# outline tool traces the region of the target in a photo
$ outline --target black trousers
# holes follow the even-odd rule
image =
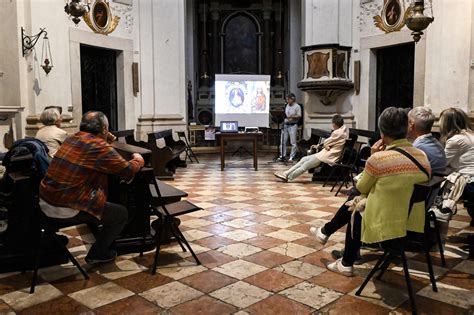
[[[354,221],[352,227],[350,220],[346,230],[344,253],[342,261],[344,266],[352,266],[357,258],[361,245],[361,226],[362,218],[359,212],[356,212],[354,216]]]
[[[118,204],[106,202],[103,212],[101,221],[87,212],[81,211],[75,216],[71,218],[61,219],[50,219],[51,222],[57,226],[71,226],[81,224],[88,224],[96,239],[96,241],[90,249],[88,255],[95,256],[107,256],[107,255],[114,240],[119,236],[127,222],[128,212],[125,206]],[[100,229],[96,228],[100,225],[102,225]]]
[[[338,210],[330,222],[326,223],[323,228],[323,233],[328,236],[332,235],[334,233],[338,230],[343,227],[350,222],[351,217],[352,213],[348,209],[349,207],[345,205],[346,202],[353,199],[361,193],[357,191],[354,187],[350,191],[348,199],[344,203]]]

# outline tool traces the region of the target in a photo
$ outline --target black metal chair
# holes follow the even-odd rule
[[[198,158],[197,157],[193,151],[190,145],[185,132],[183,131],[177,131],[177,133],[178,137],[184,141],[186,145],[186,147],[185,152],[186,156],[185,160],[189,158],[190,162],[193,163],[193,157],[198,164],[199,164]]]
[[[376,277],[379,281],[388,268],[391,263],[396,257],[400,257],[402,264],[410,302],[413,315],[417,313],[415,298],[411,283],[405,251],[405,247],[408,237],[400,238],[382,242],[382,246],[384,252],[362,284],[355,294],[356,296],[360,296],[364,288],[376,272],[380,270],[380,274]],[[414,190],[410,201],[409,210],[409,215],[413,205],[423,201],[428,202],[431,196],[439,187],[444,179],[438,177],[434,177],[427,183],[419,184],[415,184]],[[427,238],[426,227],[428,223],[429,226],[429,218],[425,218],[425,232],[422,236],[423,248],[428,268],[431,285],[434,292],[437,292],[436,280],[434,274]],[[425,203],[425,213],[427,208]]]
[[[357,153],[354,149],[357,142],[357,135],[350,135],[350,137],[346,140],[340,156],[337,162],[333,166],[332,164],[331,170],[323,185],[324,188],[333,178],[336,178],[331,190],[332,191],[339,181],[339,178],[343,178],[343,185],[347,179],[348,173],[352,170],[352,166],[348,166],[354,163],[356,159]],[[336,196],[339,192],[342,185],[335,194]],[[345,172],[341,172],[342,169]]]

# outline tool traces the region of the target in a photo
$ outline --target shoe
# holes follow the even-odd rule
[[[286,162],[286,158],[281,156],[277,158],[276,161],[281,162]]]
[[[333,250],[331,253],[332,257],[337,260],[338,259],[342,259],[342,258],[344,254],[344,250]],[[359,265],[363,264],[363,260],[359,253],[354,261],[354,265]]]
[[[294,159],[290,157],[288,161],[289,162],[291,163],[294,162]]]
[[[329,238],[329,236],[325,235],[322,231],[322,227],[316,228],[317,227],[312,227],[311,226],[310,231],[321,244],[324,245],[326,244]]]
[[[285,182],[288,182],[288,178],[282,173],[278,172],[275,172],[274,175],[275,176]]]
[[[108,254],[104,256],[95,256],[88,254],[85,258],[86,263],[90,264],[91,265],[102,263],[106,263],[109,262],[114,261],[117,256],[117,252],[114,250],[109,250]]]
[[[352,266],[344,266],[342,263],[342,257],[334,262],[327,265],[326,266],[327,269],[334,272],[341,274],[347,277],[351,277],[354,276],[354,271]]]

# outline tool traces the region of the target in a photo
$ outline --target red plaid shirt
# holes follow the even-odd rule
[[[45,176],[40,185],[40,197],[50,204],[88,212],[100,219],[107,198],[108,174],[117,175],[126,180],[132,179],[134,175],[140,168],[140,162],[134,159],[127,161],[119,155],[115,149],[103,139],[89,133],[80,131],[66,139],[59,149],[52,161]]]

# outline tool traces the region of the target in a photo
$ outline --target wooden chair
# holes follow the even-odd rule
[[[33,272],[32,280],[30,288],[30,293],[34,293],[36,284],[38,271],[40,267],[46,265],[61,264],[69,260],[77,267],[86,280],[90,278],[67,248],[67,244],[60,236],[56,234],[59,228],[53,225],[44,214],[39,206],[38,185],[38,179],[33,168],[23,172],[12,172],[8,174],[13,184],[13,187],[10,193],[0,193],[0,199],[1,203],[6,206],[10,214],[9,221],[10,225],[9,230],[19,230],[18,225],[25,225],[28,230],[23,236],[19,236],[16,231],[11,231],[8,242],[10,247],[16,247],[11,249],[13,253],[22,259],[21,266],[23,271],[31,268]],[[14,158],[12,158],[10,163],[14,163]],[[30,238],[25,240],[25,236]]]
[[[417,313],[415,298],[411,283],[405,251],[405,245],[407,241],[407,237],[404,237],[396,239],[382,242],[382,246],[384,252],[366,278],[356,293],[356,296],[360,296],[364,288],[376,272],[380,270],[380,274],[376,277],[379,281],[388,268],[391,262],[397,257],[401,259],[411,307],[413,315]],[[432,193],[438,189],[444,179],[438,177],[434,177],[427,183],[419,184],[415,184],[414,190],[411,197],[409,207],[409,215],[413,204],[424,201],[426,204],[430,199]],[[437,292],[436,280],[434,274],[431,258],[427,244],[426,233],[424,233],[423,238],[424,242],[423,247],[428,268],[431,285],[434,292]],[[425,220],[425,228],[428,221],[427,217]]]
[[[202,208],[186,200],[182,200],[169,203],[164,202],[165,195],[163,195],[163,190],[151,174],[150,178],[151,192],[151,196],[157,196],[153,198],[152,207],[152,213],[158,216],[157,225],[151,227],[155,228],[156,250],[154,260],[151,272],[152,274],[156,273],[158,258],[162,240],[166,232],[170,231],[178,242],[184,252],[188,249],[198,265],[202,264],[201,263],[183,234],[175,223],[175,218],[181,215],[201,210]]]
[[[118,141],[122,141],[122,139],[125,139],[125,143],[132,145],[138,146],[144,148],[148,148],[148,146],[146,142],[142,141],[136,141],[135,138],[135,133],[134,129],[128,129],[130,130],[125,130],[113,131],[112,134],[116,137]]]
[[[148,134],[148,147],[152,152],[152,159],[151,163],[156,177],[160,179],[173,179],[174,175],[173,174],[177,166],[186,166],[186,162],[179,159],[181,153],[185,152],[186,148],[186,144],[181,140],[176,141],[173,139],[172,130],[168,128],[168,130],[161,131]],[[165,146],[161,148],[157,146],[157,140],[163,139],[165,143]]]

